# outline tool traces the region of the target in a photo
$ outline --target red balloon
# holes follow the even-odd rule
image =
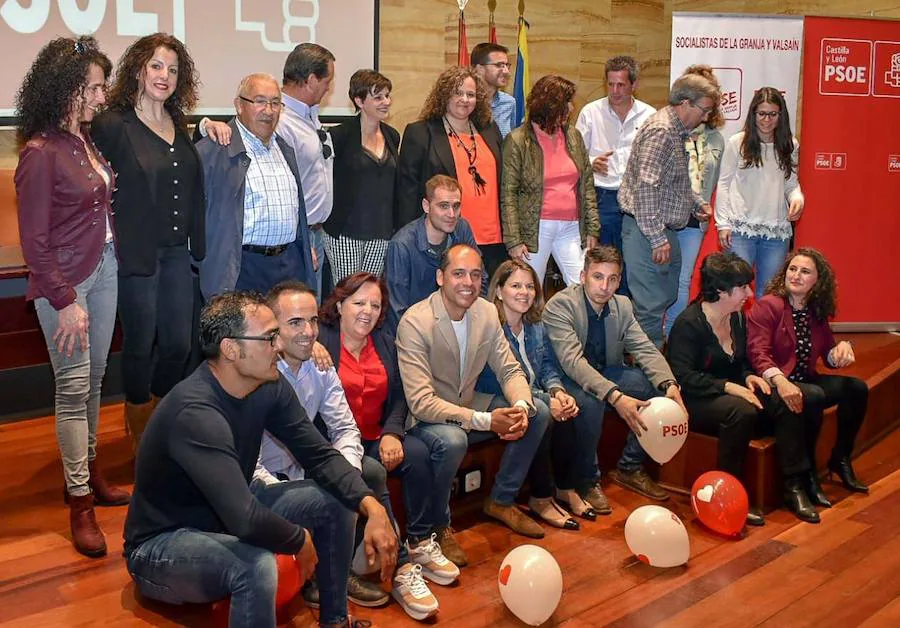
[[[713,531],[728,536],[738,535],[744,527],[749,509],[749,500],[746,490],[738,479],[728,473],[716,470],[704,473],[694,483],[691,492],[691,502],[693,510],[701,522]]]
[[[277,588],[275,598],[276,612],[280,613],[298,594],[303,584],[299,565],[294,555],[276,554],[277,574]],[[217,628],[227,628],[230,609],[230,597],[214,603],[212,607],[212,624]]]

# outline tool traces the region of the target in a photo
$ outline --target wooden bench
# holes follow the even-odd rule
[[[0,280],[26,276],[27,272],[21,250],[14,179],[14,170],[0,169]]]

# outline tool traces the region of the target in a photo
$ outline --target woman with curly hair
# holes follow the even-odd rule
[[[786,103],[780,91],[771,86],[758,89],[751,101],[743,130],[730,138],[726,143],[716,195],[715,213],[720,247],[732,250],[756,268],[756,299],[761,298],[769,281],[774,277],[788,251],[793,222],[799,219],[804,207],[804,199],[797,176],[799,144],[792,134]]]
[[[501,230],[499,192],[501,176],[501,135],[498,127],[492,120],[484,82],[469,67],[450,67],[439,76],[426,100],[418,120],[408,125],[404,131],[398,166],[397,213],[396,226],[403,226],[421,215],[426,183],[433,175],[443,174],[458,180],[462,189],[462,216],[470,224],[489,276],[507,257]]]
[[[721,87],[711,67],[707,65],[697,64],[685,68],[684,75],[693,74],[704,77],[714,85],[719,96],[713,103],[713,109],[699,126],[694,129],[685,141],[685,147],[688,157],[689,173],[693,190],[701,195],[706,202],[710,202],[717,185],[725,141],[719,130],[725,123],[723,112],[720,107],[721,95]],[[686,226],[677,232],[681,251],[682,261],[678,284],[678,297],[666,312],[665,331],[667,337],[672,328],[676,319],[687,306],[690,300],[690,290],[697,259],[709,221],[700,222],[692,213]]]
[[[855,377],[819,374],[815,368],[820,357],[828,368],[836,369],[852,365],[856,359],[850,341],[836,342],[829,327],[829,321],[836,312],[836,281],[832,267],[820,252],[811,248],[801,248],[789,255],[768,286],[766,295],[755,303],[748,316],[748,353],[753,369],[771,384],[777,396],[791,411],[809,416],[806,441],[810,467],[806,488],[812,502],[825,507],[832,506],[821,487],[816,470],[815,451],[822,414],[827,407],[837,404],[838,433],[828,464],[829,472],[837,475],[849,491],[867,493],[869,488],[857,479],[851,464],[851,460],[855,439],[866,414],[868,391],[866,383]]]
[[[583,250],[596,246],[600,230],[599,218],[591,164],[582,135],[570,121],[576,89],[574,83],[560,76],[548,75],[539,79],[532,89],[527,100],[527,122],[507,135],[503,147],[503,176],[501,200],[501,211],[505,243],[511,258],[526,261],[534,268],[542,282],[551,252],[568,286],[578,282],[583,263]]]
[[[91,37],[55,39],[40,50],[16,96],[20,140],[24,142],[14,178],[18,200],[18,216],[23,254],[29,270],[27,298],[33,301],[47,345],[55,380],[56,433],[63,466],[73,545],[80,552],[91,557],[106,555],[106,541],[94,515],[93,505],[123,505],[129,503],[129,493],[106,484],[95,456],[101,389],[115,321],[117,286],[111,196],[114,174],[89,137],[88,126],[97,111],[106,101],[105,88],[112,65]]]
[[[113,196],[116,212],[116,232],[119,255],[119,316],[123,333],[122,369],[126,424],[135,450],[156,403],[183,377],[191,348],[194,302],[194,291],[191,265],[205,256],[205,207],[200,160],[186,129],[185,113],[196,105],[198,81],[192,59],[183,44],[170,34],[158,33],[139,38],[127,49],[119,62],[107,109],[92,122],[91,136],[118,174]]]

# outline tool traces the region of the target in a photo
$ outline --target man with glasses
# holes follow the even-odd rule
[[[276,627],[277,554],[295,555],[304,581],[315,572],[320,592],[320,625],[356,626],[347,612],[347,582],[353,548],[353,532],[357,514],[365,518],[364,545],[367,556],[380,561],[382,580],[392,577],[397,555],[397,538],[385,509],[366,486],[359,473],[321,435],[308,418],[289,383],[280,376],[275,362],[282,346],[277,319],[259,295],[229,292],[213,297],[200,314],[199,337],[205,361],[160,402],[142,438],[136,460],[135,486],[125,525],[125,554],[128,570],[142,595],[171,604],[210,603],[230,596],[230,627]],[[304,467],[307,479],[249,488],[264,429],[274,435]]]
[[[618,195],[619,204],[623,212],[622,233],[622,251],[636,318],[646,334],[659,349],[664,343],[663,323],[666,309],[676,300],[681,263],[681,253],[676,230],[684,228],[692,212],[701,221],[710,219],[711,207],[691,186],[685,142],[691,131],[707,118],[720,97],[717,88],[705,78],[693,74],[680,76],[672,86],[667,106],[653,114],[637,132]]]
[[[320,301],[322,293],[322,270],[325,252],[322,226],[331,214],[333,206],[333,179],[334,151],[331,138],[319,119],[319,105],[330,89],[334,75],[334,55],[320,44],[304,43],[295,47],[286,60],[283,71],[282,95],[286,106],[277,131],[296,152],[306,209],[306,213],[315,269],[315,282],[308,285],[315,288]]]
[[[203,167],[206,208],[206,225],[207,255],[200,268],[200,286],[205,299],[228,290],[254,290],[264,293],[277,283],[291,278],[311,283],[315,278],[300,173],[294,151],[277,130],[284,105],[277,81],[269,74],[251,74],[241,81],[234,102],[238,115],[227,124],[231,136],[227,144],[221,145],[206,137],[196,145]]]
[[[497,124],[503,138],[515,127],[515,109],[516,105],[514,97],[502,91],[508,83],[510,74],[510,66],[507,47],[494,43],[479,43],[471,50],[471,65],[477,75],[483,80],[487,90],[487,98],[490,103],[494,120]]]

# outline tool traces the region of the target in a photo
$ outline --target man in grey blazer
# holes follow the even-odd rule
[[[596,455],[606,403],[610,403],[632,429],[615,471],[609,473],[614,482],[652,499],[663,501],[669,498],[668,493],[652,480],[642,466],[645,454],[635,434],[647,429],[640,416],[640,411],[651,397],[665,395],[684,407],[675,378],[667,362],[636,321],[631,301],[626,297],[616,294],[622,271],[622,255],[614,246],[604,245],[587,250],[580,284],[575,284],[554,295],[545,306],[543,320],[550,341],[569,382],[564,382],[566,388],[583,408],[583,397],[589,395],[600,401],[600,412],[592,415],[583,412],[574,422],[575,435],[573,457],[577,476],[592,487],[584,496],[598,512],[607,503],[600,487],[600,476]],[[635,367],[624,365],[624,354],[626,350],[634,359]]]
[[[514,502],[549,423],[549,413],[537,412],[527,380],[510,348],[493,305],[479,297],[482,281],[482,260],[478,250],[467,244],[456,244],[446,250],[436,274],[439,289],[408,309],[400,321],[397,334],[398,362],[410,413],[413,433],[431,448],[435,477],[434,513],[427,520],[441,522],[436,531],[444,555],[458,565],[466,563],[465,555],[450,532],[449,501],[452,483],[469,443],[482,441],[491,432],[508,442],[490,496],[485,500],[484,513],[501,521],[518,533],[535,538],[545,536],[542,527],[524,515]],[[487,363],[498,377],[504,396],[475,392],[476,381]]]
[[[205,299],[229,290],[251,290],[264,293],[282,280],[296,279],[313,286],[315,281],[304,200],[294,150],[275,131],[283,106],[280,88],[273,76],[265,74],[252,74],[242,79],[234,103],[238,115],[227,125],[231,128],[230,142],[223,146],[206,137],[196,145],[202,163],[206,206],[206,238],[208,254],[200,268],[200,286]]]

